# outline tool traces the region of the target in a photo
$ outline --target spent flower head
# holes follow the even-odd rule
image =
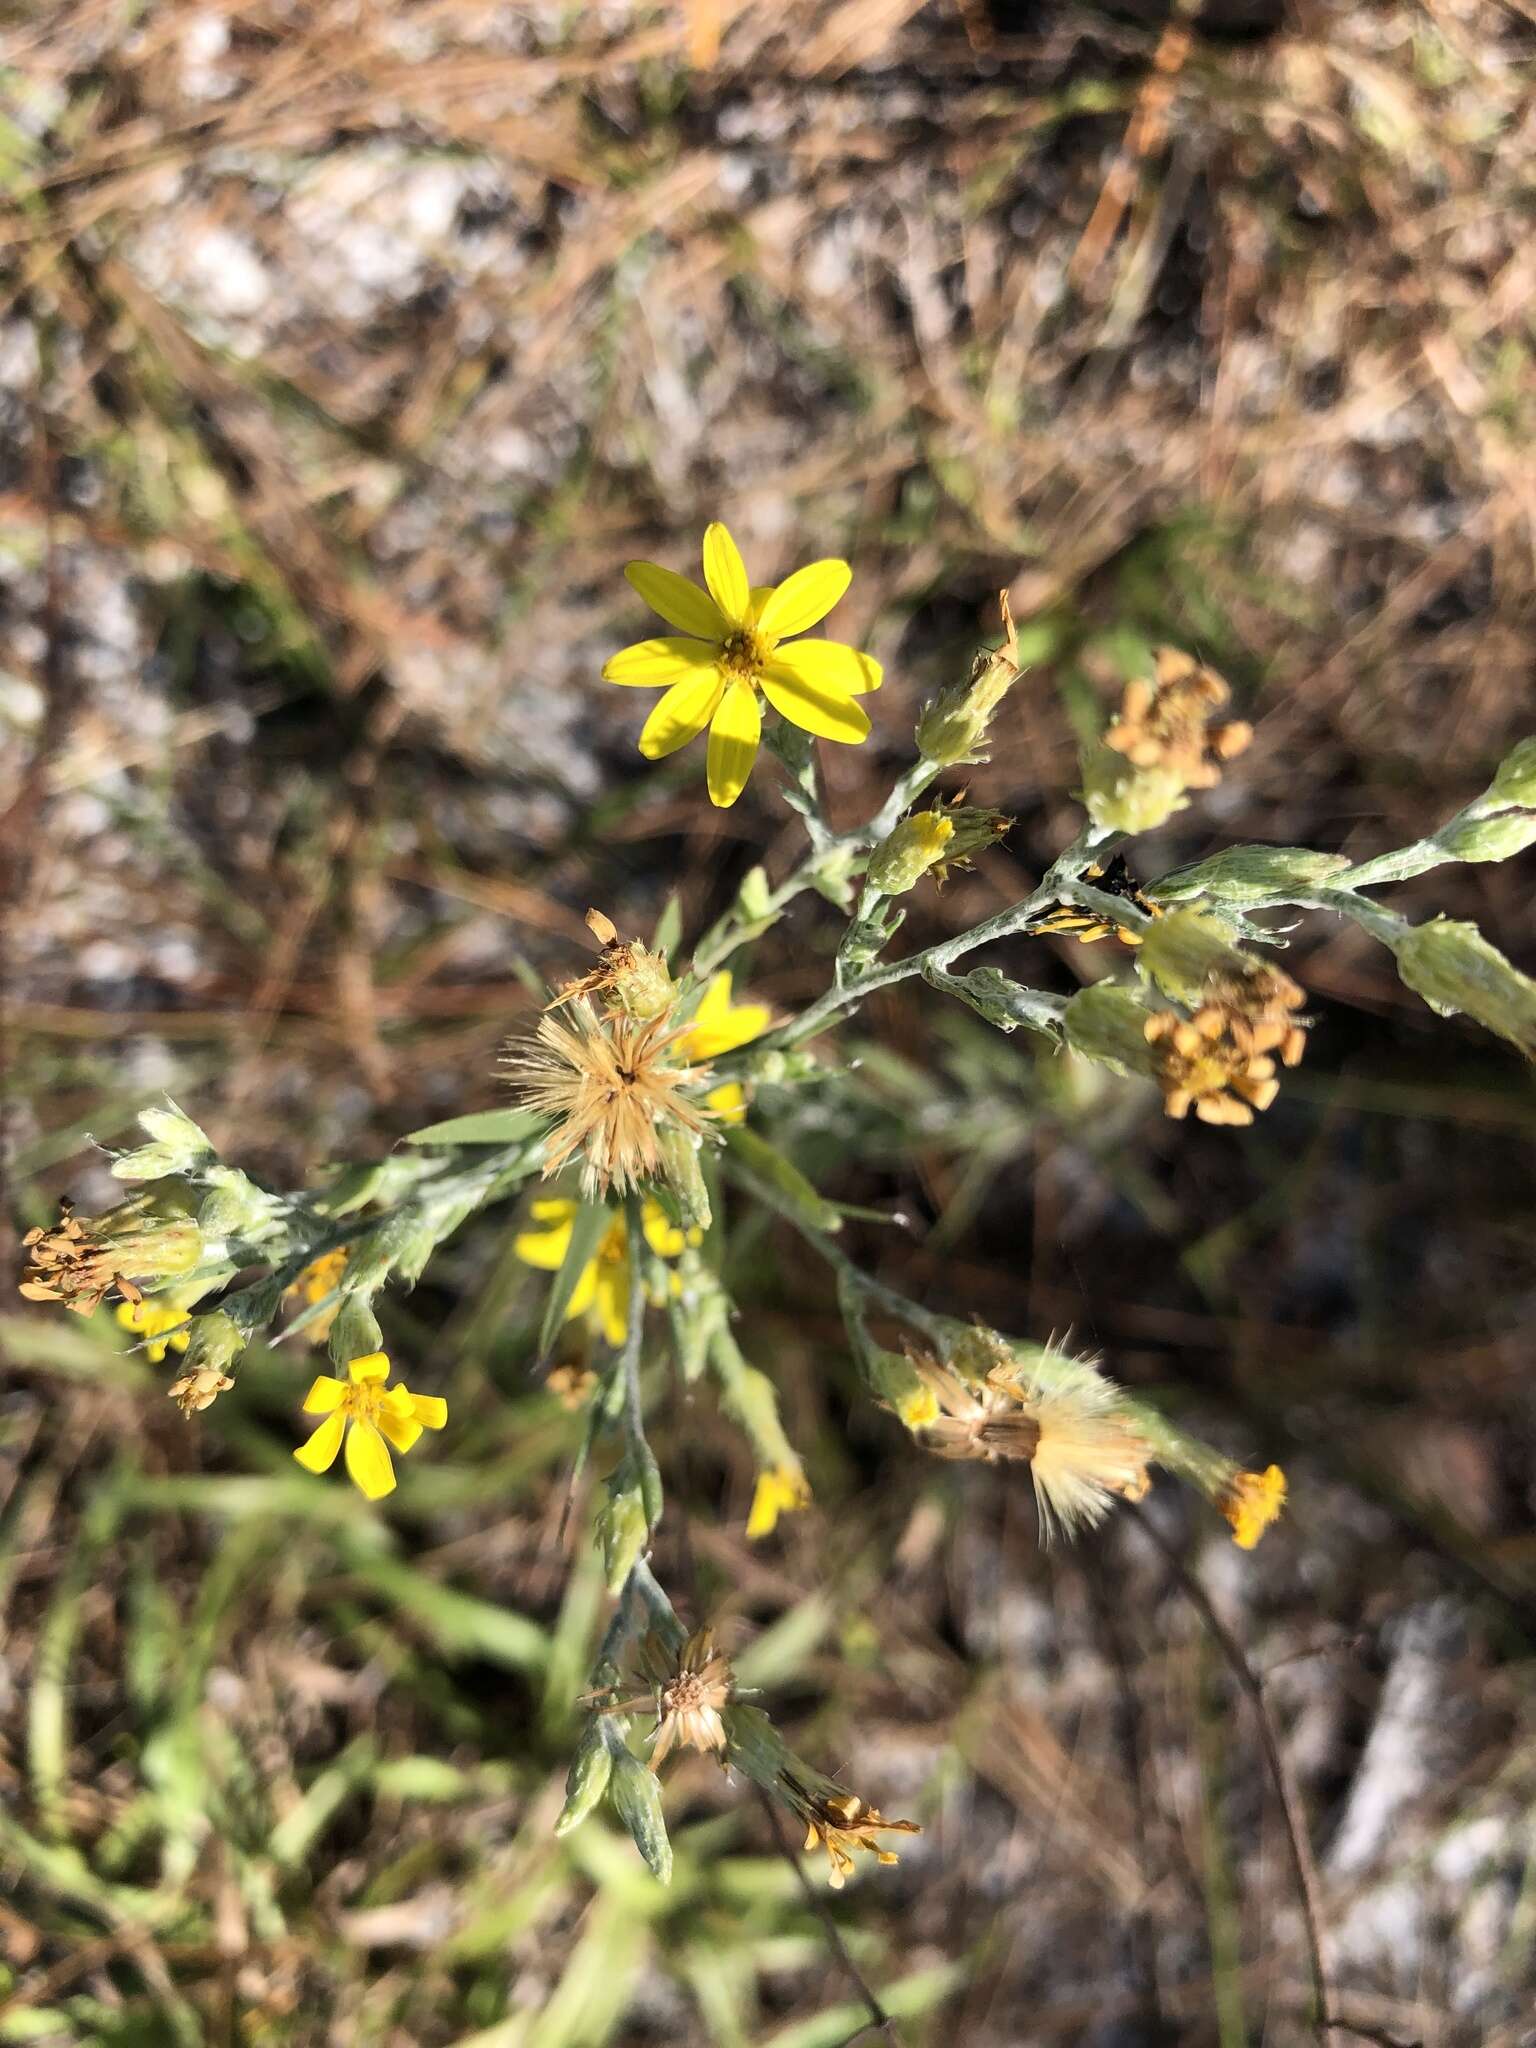
[[[852,576],[847,563],[829,558],[801,568],[777,586],[752,587],[735,541],[722,523],[707,528],[703,545],[704,591],[675,572],[647,561],[627,564],[626,577],[647,603],[680,633],[635,643],[609,658],[601,673],[611,683],[665,689],[642,729],[638,749],[652,761],[670,755],[708,726],[707,781],[711,801],[720,808],[734,803],[748,779],[760,742],[762,697],[789,722],[814,736],[850,744],[866,739],[871,723],[856,698],[879,688],[883,671],[872,657],[830,640],[797,638],[824,618],[845,593]]]
[[[666,1161],[661,1140],[667,1127],[701,1138],[710,1126],[712,1111],[694,1096],[709,1082],[708,1067],[688,1065],[680,1048],[685,1028],[672,1023],[669,1011],[640,1023],[619,1012],[599,1019],[585,998],[576,998],[561,1017],[545,1014],[534,1038],[510,1049],[506,1062],[511,1082],[526,1106],[554,1120],[543,1157],[546,1178],[579,1159],[583,1190],[589,1197],[625,1194],[666,1174]]]
[[[781,1796],[806,1827],[805,1851],[821,1846],[828,1856],[830,1887],[840,1889],[855,1870],[855,1851],[869,1853],[880,1865],[896,1865],[900,1857],[880,1837],[921,1832],[920,1824],[904,1819],[889,1819],[859,1796],[842,1790],[830,1782],[803,1777],[789,1768],[780,1773],[778,1788]]]
[[[690,1636],[675,1655],[669,1657],[654,1636],[647,1638],[641,1653],[650,1687],[647,1692],[594,1702],[602,1713],[623,1714],[651,1710],[657,1722],[652,1737],[650,1766],[656,1772],[674,1748],[691,1747],[714,1755],[725,1765],[728,1740],[722,1713],[733,1697],[734,1681],[730,1660],[717,1646],[707,1625]]]
[[[34,1228],[22,1239],[29,1261],[18,1291],[28,1300],[60,1302],[77,1313],[90,1316],[109,1292],[117,1291],[130,1305],[141,1300],[144,1286],[189,1273],[199,1262],[204,1242],[196,1220],[184,1213],[159,1206],[153,1197],[144,1194],[95,1217],[76,1215],[68,1202],[61,1203],[60,1220],[48,1229]]]
[[[1244,721],[1216,721],[1231,695],[1223,678],[1179,650],[1166,647],[1156,651],[1153,678],[1135,678],[1125,686],[1120,709],[1097,747],[1089,750],[1084,762],[1084,800],[1093,819],[1102,829],[1135,832],[1151,830],[1187,804],[1186,790],[1212,788],[1220,779],[1223,765],[1247,747],[1253,729]]]

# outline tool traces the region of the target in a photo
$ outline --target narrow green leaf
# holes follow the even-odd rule
[[[508,1108],[464,1115],[428,1126],[406,1135],[400,1142],[413,1145],[508,1144],[536,1134],[546,1124],[546,1119],[532,1111]]]
[[[655,929],[651,949],[670,961],[677,948],[682,936],[682,911],[680,898],[674,891],[669,897]]]
[[[761,1185],[764,1198],[811,1228],[831,1234],[841,1229],[842,1218],[837,1207],[824,1199],[788,1159],[745,1124],[729,1126],[724,1133],[727,1150],[743,1172]]]
[[[583,1200],[574,1218],[571,1238],[564,1259],[551,1287],[541,1326],[539,1345],[540,1358],[547,1357],[554,1344],[580,1277],[595,1255],[602,1238],[612,1221],[612,1214],[605,1204]]]

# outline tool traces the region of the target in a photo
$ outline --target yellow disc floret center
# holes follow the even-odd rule
[[[756,684],[759,673],[769,658],[769,651],[761,635],[751,628],[743,628],[731,634],[721,645],[720,666],[729,678]]]

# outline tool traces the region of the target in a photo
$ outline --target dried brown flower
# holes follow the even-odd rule
[[[1185,788],[1210,788],[1220,780],[1221,765],[1243,751],[1252,739],[1252,727],[1242,720],[1213,725],[1212,716],[1230,701],[1230,689],[1221,677],[1180,651],[1166,646],[1156,651],[1154,678],[1137,678],[1126,684],[1118,717],[1105,734],[1105,743],[1141,770],[1159,770],[1175,775]]]
[[[140,1284],[188,1273],[201,1256],[201,1236],[194,1218],[155,1208],[151,1197],[140,1197],[94,1218],[75,1216],[68,1201],[61,1203],[60,1220],[48,1230],[33,1228],[23,1239],[29,1262],[18,1291],[27,1299],[60,1302],[78,1314],[91,1315],[109,1292],[116,1291],[125,1302],[138,1303],[144,1298]]]
[[[706,1626],[691,1635],[673,1660],[667,1660],[651,1637],[641,1655],[651,1668],[651,1691],[602,1703],[600,1710],[605,1713],[630,1713],[651,1709],[657,1717],[649,1763],[656,1772],[672,1749],[685,1746],[716,1754],[724,1762],[728,1739],[721,1712],[731,1701],[734,1681],[729,1658],[715,1646],[711,1630]]]
[[[1155,1073],[1167,1115],[1180,1120],[1193,1108],[1198,1119],[1211,1124],[1241,1126],[1253,1123],[1255,1112],[1269,1108],[1279,1090],[1274,1060],[1265,1054],[1246,1051],[1228,1029],[1226,1014],[1216,1006],[1205,1007],[1192,1019],[1168,1010],[1154,1013],[1145,1025],[1145,1037],[1159,1052]]]
[[[540,1021],[535,1041],[513,1050],[507,1062],[513,1085],[529,1108],[557,1119],[546,1143],[544,1171],[546,1178],[579,1157],[586,1195],[624,1194],[665,1175],[662,1137],[669,1128],[702,1136],[713,1119],[713,1112],[681,1091],[708,1084],[710,1068],[678,1063],[678,1041],[688,1027],[672,1024],[669,1011],[640,1023],[620,1013],[599,1019],[583,997],[570,1003],[567,1022],[546,1014]]]
[[[819,1844],[827,1851],[830,1868],[829,1883],[839,1890],[855,1868],[854,1852],[860,1849],[874,1856],[881,1865],[892,1865],[900,1861],[896,1853],[875,1839],[882,1834],[922,1832],[918,1822],[888,1819],[855,1794],[841,1792],[833,1786],[811,1787],[789,1770],[783,1770],[778,1781],[781,1793],[807,1829],[804,1847],[808,1852]]]
[[[233,1378],[214,1367],[202,1367],[185,1373],[168,1388],[169,1397],[177,1401],[182,1413],[189,1418],[212,1405],[218,1395],[229,1390],[235,1383]]]
[[[1139,1499],[1146,1493],[1152,1447],[1119,1408],[1116,1389],[1088,1362],[1053,1356],[1049,1378],[1027,1375],[1027,1368],[1010,1363],[995,1366],[980,1387],[968,1385],[955,1371],[933,1359],[914,1355],[910,1361],[942,1412],[918,1435],[940,1457],[991,1462],[1026,1462],[1030,1467],[1044,1537],[1073,1531],[1101,1520],[1115,1497]]]

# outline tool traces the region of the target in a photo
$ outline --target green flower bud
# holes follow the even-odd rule
[[[665,1825],[659,1782],[656,1775],[625,1749],[613,1757],[608,1791],[614,1811],[654,1875],[663,1885],[670,1882],[672,1871],[672,1852]]]
[[[871,854],[866,874],[869,884],[885,896],[895,896],[907,892],[942,858],[955,834],[955,826],[947,813],[929,809],[904,817]]]
[[[765,1373],[739,1359],[739,1355],[722,1357],[718,1346],[714,1354],[721,1382],[721,1407],[743,1429],[761,1466],[773,1468],[798,1466],[798,1457],[787,1438],[780,1419],[776,1388]]]
[[[1436,842],[1451,858],[1468,863],[1501,861],[1519,853],[1536,842],[1536,811],[1513,810],[1486,817],[1466,817],[1449,825],[1436,836]]]
[[[247,1335],[227,1313],[216,1310],[192,1317],[188,1327],[188,1343],[183,1369],[187,1374],[206,1373],[223,1374],[242,1354],[248,1342]]]
[[[1469,923],[1441,918],[1413,928],[1391,942],[1402,980],[1441,1015],[1464,1013],[1511,1042],[1529,1058],[1536,1059],[1536,982],[1518,970]]]
[[[346,1290],[343,1294],[330,1329],[328,1350],[331,1361],[344,1368],[351,1360],[366,1357],[386,1350],[383,1334],[367,1295]],[[343,1275],[343,1286],[345,1290],[348,1276]]]
[[[1172,767],[1137,768],[1125,755],[1101,742],[1085,752],[1081,766],[1083,784],[1080,796],[1092,819],[1101,829],[1135,834],[1154,829],[1187,805],[1185,777]]]
[[[1150,1011],[1127,990],[1109,983],[1100,983],[1080,991],[1067,1002],[1062,1021],[1067,1043],[1077,1052],[1120,1072],[1151,1077],[1157,1062],[1155,1050],[1144,1037]]]
[[[1193,1008],[1198,1006],[1209,983],[1218,978],[1240,982],[1256,963],[1230,942],[1224,927],[1217,920],[1194,910],[1178,910],[1152,922],[1145,931],[1137,956],[1137,967],[1146,972],[1166,995]]]
[[[258,1246],[281,1225],[284,1213],[283,1203],[261,1189],[242,1171],[219,1164],[207,1168],[200,1177],[210,1190],[198,1212],[199,1225],[207,1238],[234,1244]]]
[[[650,1525],[640,1475],[631,1457],[627,1453],[606,1483],[606,1496],[596,1518],[596,1534],[603,1558],[607,1591],[617,1597],[649,1542]]]
[[[658,1133],[658,1149],[668,1184],[676,1196],[680,1223],[686,1229],[709,1229],[712,1217],[709,1193],[701,1170],[698,1140],[679,1126],[669,1124]]]
[[[870,1388],[875,1397],[895,1413],[908,1429],[915,1432],[936,1421],[940,1412],[936,1396],[920,1377],[908,1358],[871,1345],[859,1347],[860,1361]]]
[[[960,1329],[949,1348],[948,1362],[954,1371],[972,1382],[982,1382],[995,1370],[1012,1368],[1015,1363],[1014,1349],[999,1331],[980,1324],[971,1324]]]
[[[823,898],[839,909],[846,908],[850,895],[850,877],[855,856],[853,849],[838,844],[826,849],[819,857],[811,874],[812,885]]]
[[[1536,808],[1536,735],[1520,741],[1500,764],[1484,800],[1493,803]]]
[[[769,917],[772,908],[771,891],[765,869],[760,865],[756,865],[747,872],[740,885],[736,901],[736,913],[743,921],[756,922]]]
[[[555,1837],[562,1838],[580,1825],[596,1807],[609,1785],[613,1761],[604,1729],[596,1717],[587,1722],[572,1758],[566,1781],[566,1800],[554,1826]]]
[[[664,957],[637,943],[623,949],[623,957],[613,966],[612,991],[617,1007],[634,1020],[644,1022],[659,1015],[674,1000],[675,988]]]
[[[941,690],[924,708],[915,731],[916,745],[925,759],[941,767],[982,759],[978,750],[986,738],[993,715],[1021,673],[1017,644],[1003,593],[1004,621],[1008,637],[1001,648],[978,655],[966,683]]]
[[[137,1120],[152,1142],[115,1155],[110,1170],[114,1177],[124,1181],[149,1181],[173,1176],[194,1175],[217,1157],[207,1135],[169,1099],[164,1108],[149,1108],[140,1112]]]
[[[1230,848],[1203,861],[1177,870],[1149,886],[1149,892],[1162,904],[1200,896],[1241,905],[1260,897],[1295,891],[1305,893],[1311,886],[1322,885],[1352,864],[1348,856],[1300,848],[1249,845]]]

